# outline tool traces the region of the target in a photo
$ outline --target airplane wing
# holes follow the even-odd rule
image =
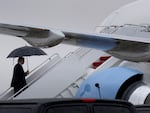
[[[86,33],[77,33],[69,31],[65,31],[46,29],[36,28],[34,27],[22,26],[6,24],[0,24],[0,33],[3,34],[10,35],[23,38],[25,40],[32,45],[38,47],[51,47],[56,45],[62,42],[70,44],[98,49],[102,50],[111,54],[119,58],[126,59],[132,61],[146,61],[150,60],[150,52],[149,48],[150,38],[146,37],[144,36],[146,35],[141,36],[140,34],[138,35],[131,35],[112,33]]]
[[[0,24],[0,34],[3,34],[10,35],[22,38],[30,44],[34,46],[41,47],[55,46],[56,45],[61,42],[64,36],[61,32],[57,31],[53,32],[52,30],[37,28],[30,27],[24,26],[15,25],[7,24]]]

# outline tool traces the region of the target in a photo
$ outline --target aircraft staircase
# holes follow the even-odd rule
[[[87,71],[87,73],[79,78],[74,82],[71,84],[66,88],[56,95],[55,98],[61,98],[70,97],[74,97],[77,91],[80,86],[81,83],[88,78],[91,74],[92,73],[97,70],[104,69],[114,66],[118,65],[119,63],[120,65],[121,60],[117,59],[116,58],[105,55],[104,56],[100,56],[100,58],[92,63],[88,68]]]
[[[87,48],[80,48],[75,51],[70,53],[63,58],[60,58],[59,54],[55,54],[31,72],[29,76],[26,78],[27,84],[25,87],[15,94],[14,93],[13,88],[10,88],[0,95],[0,99],[3,100],[18,99],[39,98],[49,98],[54,97],[59,98],[70,97],[74,97],[81,83],[92,73],[98,69],[104,69],[113,66],[117,65],[121,62],[118,58],[111,57],[107,54],[101,51]]]
[[[44,76],[44,72],[48,71],[48,70],[58,63],[61,59],[58,53],[53,54],[51,57],[50,57],[47,59],[42,63],[31,71],[30,73],[26,78],[27,86],[25,86],[23,89],[26,88],[28,86],[30,86],[39,79],[43,76]],[[16,95],[17,95],[17,93],[15,94],[14,95],[14,91],[13,87],[11,87],[9,88],[0,95],[0,100],[6,100],[15,96]],[[19,93],[22,89],[21,89],[18,93]]]

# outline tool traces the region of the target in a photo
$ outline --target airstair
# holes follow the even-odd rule
[[[71,84],[66,88],[56,95],[55,98],[61,98],[70,97],[74,97],[76,93],[76,92],[80,86],[83,81],[87,79],[85,78],[88,78],[91,74],[92,73],[97,70],[104,69],[114,66],[116,66],[121,63],[121,60],[117,59],[113,57],[109,58],[111,57],[109,56],[103,55],[105,56],[101,56],[100,59],[103,58],[108,58],[104,60],[103,59],[103,64],[101,60],[94,61],[91,65],[91,66],[88,67],[87,70],[86,74],[77,79],[76,81]],[[95,65],[96,63],[96,67]]]
[[[61,59],[58,53],[53,54],[51,57],[50,57],[47,59],[42,63],[31,71],[29,75],[28,75],[26,79],[27,84],[28,85],[23,88],[23,89],[27,87],[28,86],[30,86],[39,79],[43,76],[44,76],[44,72],[48,71],[48,70],[57,64]],[[2,100],[6,100],[15,96],[16,95],[18,94],[15,94],[14,96],[14,89],[11,87],[9,88],[0,95],[0,99]],[[21,88],[20,92],[22,90]]]
[[[111,57],[107,54],[99,50],[92,49],[88,48],[80,48],[75,51],[70,53],[63,58],[60,57],[59,54],[55,54],[31,72],[29,76],[26,78],[27,84],[27,86],[26,86],[14,95],[14,93],[13,88],[10,88],[0,95],[0,99],[3,100],[18,99],[39,98],[51,98],[56,97],[54,98],[74,97],[76,93],[76,92],[80,86],[81,83],[92,73],[98,69],[104,69],[113,66],[117,65],[121,62],[118,58]]]

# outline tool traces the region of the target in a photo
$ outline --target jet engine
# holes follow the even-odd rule
[[[148,85],[143,82],[143,73],[142,73],[139,71],[131,68],[125,67],[114,67],[104,70],[99,70],[95,72],[84,81],[81,85],[79,89],[76,94],[76,97],[79,98],[92,98],[111,99],[121,99],[126,100],[136,105],[141,104],[146,104],[150,103],[150,87],[146,86]]]

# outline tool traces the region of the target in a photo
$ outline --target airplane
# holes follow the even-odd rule
[[[56,29],[47,29],[35,27],[24,26],[18,25],[6,24],[0,23],[0,33],[3,34],[15,36],[23,39],[33,46],[37,47],[46,48],[52,47],[61,43],[68,44],[90,48],[101,50],[107,53],[112,56],[127,62],[125,65],[116,67],[109,68],[105,70],[98,70],[94,73],[82,84],[77,93],[76,98],[83,98],[87,97],[93,98],[116,99],[124,99],[129,101],[135,104],[145,104],[150,103],[150,88],[148,84],[143,83],[143,76],[149,75],[148,70],[144,71],[136,66],[143,64],[147,67],[149,63],[150,59],[150,50],[149,48],[150,44],[149,33],[150,29],[149,22],[150,18],[149,13],[149,6],[150,0],[137,0],[115,11],[109,16],[105,19],[103,23],[97,28],[96,33],[85,33],[69,31],[65,31]],[[98,93],[92,91],[96,89]],[[98,79],[100,81],[95,81]]]

